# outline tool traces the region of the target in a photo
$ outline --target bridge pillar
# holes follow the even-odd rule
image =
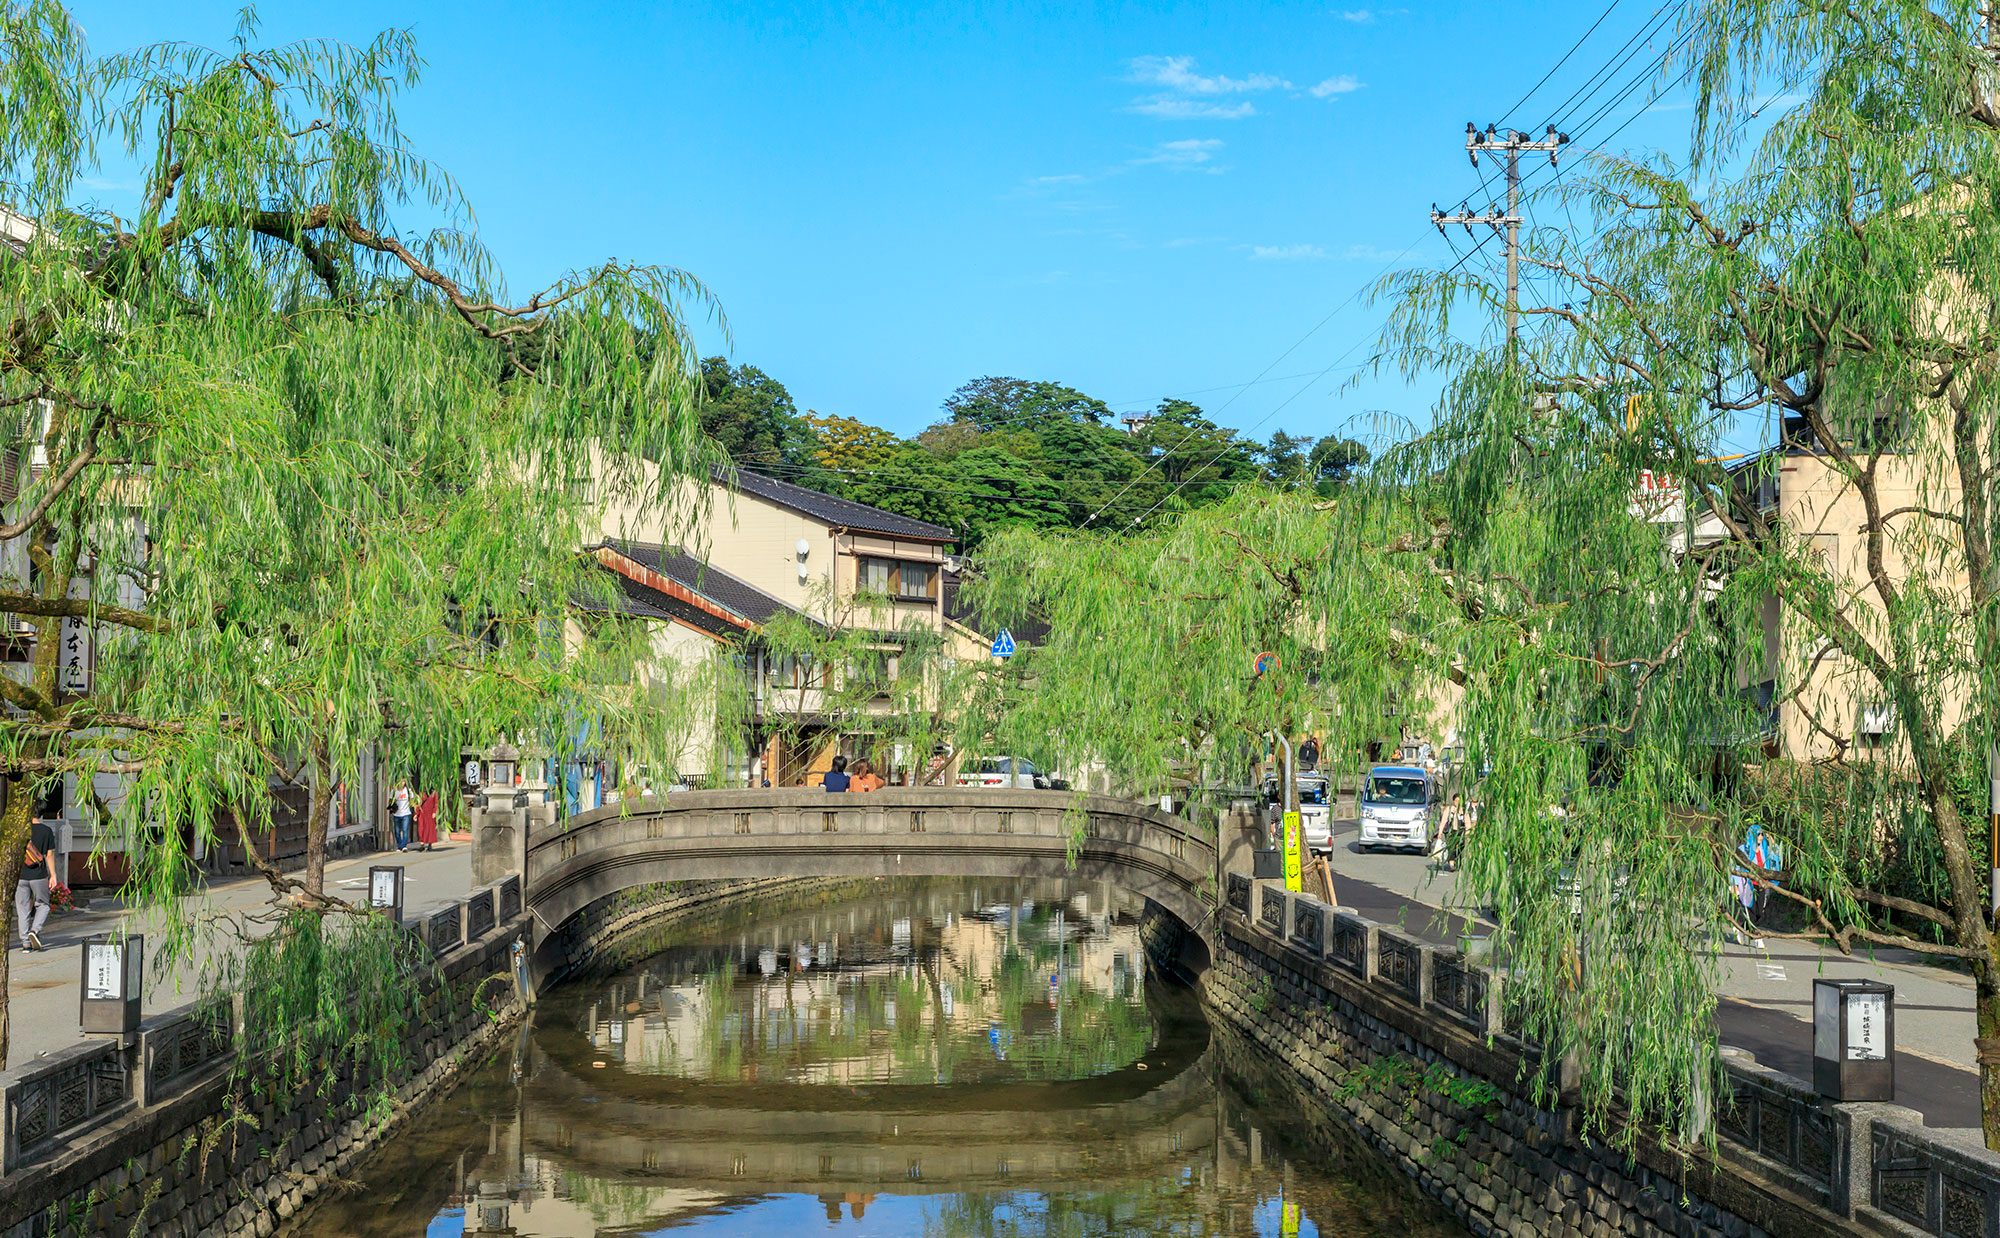
[[[1272,851],[1271,842],[1259,805],[1238,801],[1222,813],[1217,832],[1217,889],[1224,892],[1228,887],[1227,876],[1233,872],[1252,879],[1271,875],[1261,870],[1256,856]],[[1268,861],[1262,867],[1269,868]]]
[[[497,882],[511,875],[525,879],[529,816],[528,797],[525,790],[511,785],[490,785],[482,789],[477,806],[471,814],[473,839],[472,865],[474,886]]]

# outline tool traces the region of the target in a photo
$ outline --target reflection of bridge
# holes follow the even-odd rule
[[[935,1194],[959,1191],[1097,1191],[1125,1183],[1171,1181],[1185,1171],[1207,1177],[1229,1159],[1226,1108],[1219,1093],[1206,1031],[1191,1008],[1179,1012],[1159,1047],[1122,1071],[1066,1083],[863,1087],[717,1085],[596,1069],[589,1047],[559,1033],[522,1034],[516,1046],[521,1083],[511,1092],[487,1093],[489,1131],[483,1155],[460,1159],[460,1172],[479,1183],[468,1233],[507,1234],[514,1205],[546,1197],[549,1169],[587,1198],[594,1184],[614,1184],[628,1208],[662,1217],[772,1192],[867,1200],[881,1194]]]
[[[950,1189],[1050,1190],[1091,1186],[1113,1180],[1158,1179],[1213,1147],[1218,1119],[1204,1030],[1191,1027],[1172,1037],[1138,1063],[1107,1075],[1064,1083],[954,1086],[888,1085],[854,1088],[691,1084],[592,1068],[589,1060],[541,1058],[521,1091],[519,1116],[523,1150],[599,1180],[701,1187],[718,1192],[934,1192]]]
[[[624,890],[666,881],[834,876],[1039,877],[1102,880],[1152,900],[1203,935],[1214,900],[1216,853],[1211,837],[1177,817],[1131,801],[1061,792],[985,789],[894,788],[863,795],[833,795],[806,790],[686,792],[597,809],[557,823],[530,827],[525,849],[527,903],[537,916],[538,941],[585,907]]]

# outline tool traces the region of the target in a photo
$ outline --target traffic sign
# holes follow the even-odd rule
[[[999,631],[992,644],[991,649],[992,656],[1003,659],[1013,656],[1016,651],[1016,641],[1010,630],[1004,628]]]
[[[1283,812],[1283,871],[1285,888],[1292,892],[1302,892],[1303,847],[1302,830],[1302,814],[1297,811]]]
[[[1278,656],[1275,652],[1265,651],[1257,654],[1253,662],[1253,674],[1260,676],[1278,669],[1280,664]]]

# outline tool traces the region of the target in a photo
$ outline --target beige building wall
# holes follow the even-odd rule
[[[859,618],[870,625],[893,630],[914,618],[936,629],[944,626],[940,573],[949,547],[938,543],[898,539],[845,529],[744,491],[732,491],[718,482],[684,482],[671,506],[644,505],[606,498],[599,502],[598,532],[603,537],[680,546],[800,611],[843,625],[851,620],[861,561],[871,557],[930,565],[933,583],[929,603],[898,599]],[[600,454],[593,477],[604,477],[608,462]],[[650,463],[638,462],[648,479],[657,475]],[[837,613],[826,615],[830,598]]]
[[[1766,647],[1778,696],[1778,744],[1785,755],[1802,761],[1833,755],[1846,739],[1850,756],[1896,755],[1905,751],[1900,726],[1874,678],[1775,599],[1766,609]],[[1878,649],[1888,650],[1883,605],[1868,572],[1865,504],[1857,490],[1829,459],[1803,453],[1785,456],[1779,470],[1776,518],[1787,535],[1801,539],[1821,556],[1842,595],[1845,612]],[[1898,589],[1918,578],[1961,593],[1968,592],[1963,561],[1956,551],[1951,529],[1931,517],[1913,512],[1891,520],[1884,542],[1884,573]],[[1919,455],[1884,456],[1877,467],[1879,500],[1884,513],[1911,507],[1953,511],[1961,505],[1960,491]],[[1941,719],[1949,734],[1962,722],[1970,684],[1961,682],[1940,684]]]

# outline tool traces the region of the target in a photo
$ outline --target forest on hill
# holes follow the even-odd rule
[[[1144,414],[1119,416],[1104,402],[1059,382],[985,376],[963,384],[943,401],[938,420],[908,439],[854,417],[799,410],[784,384],[756,367],[716,356],[702,362],[702,426],[739,467],[955,529],[967,549],[1004,527],[1128,529],[1219,502],[1239,487],[1250,484],[1331,494],[1369,461],[1369,450],[1352,438],[1299,436],[1279,430],[1263,443],[1210,421],[1201,406],[1169,397]]]

